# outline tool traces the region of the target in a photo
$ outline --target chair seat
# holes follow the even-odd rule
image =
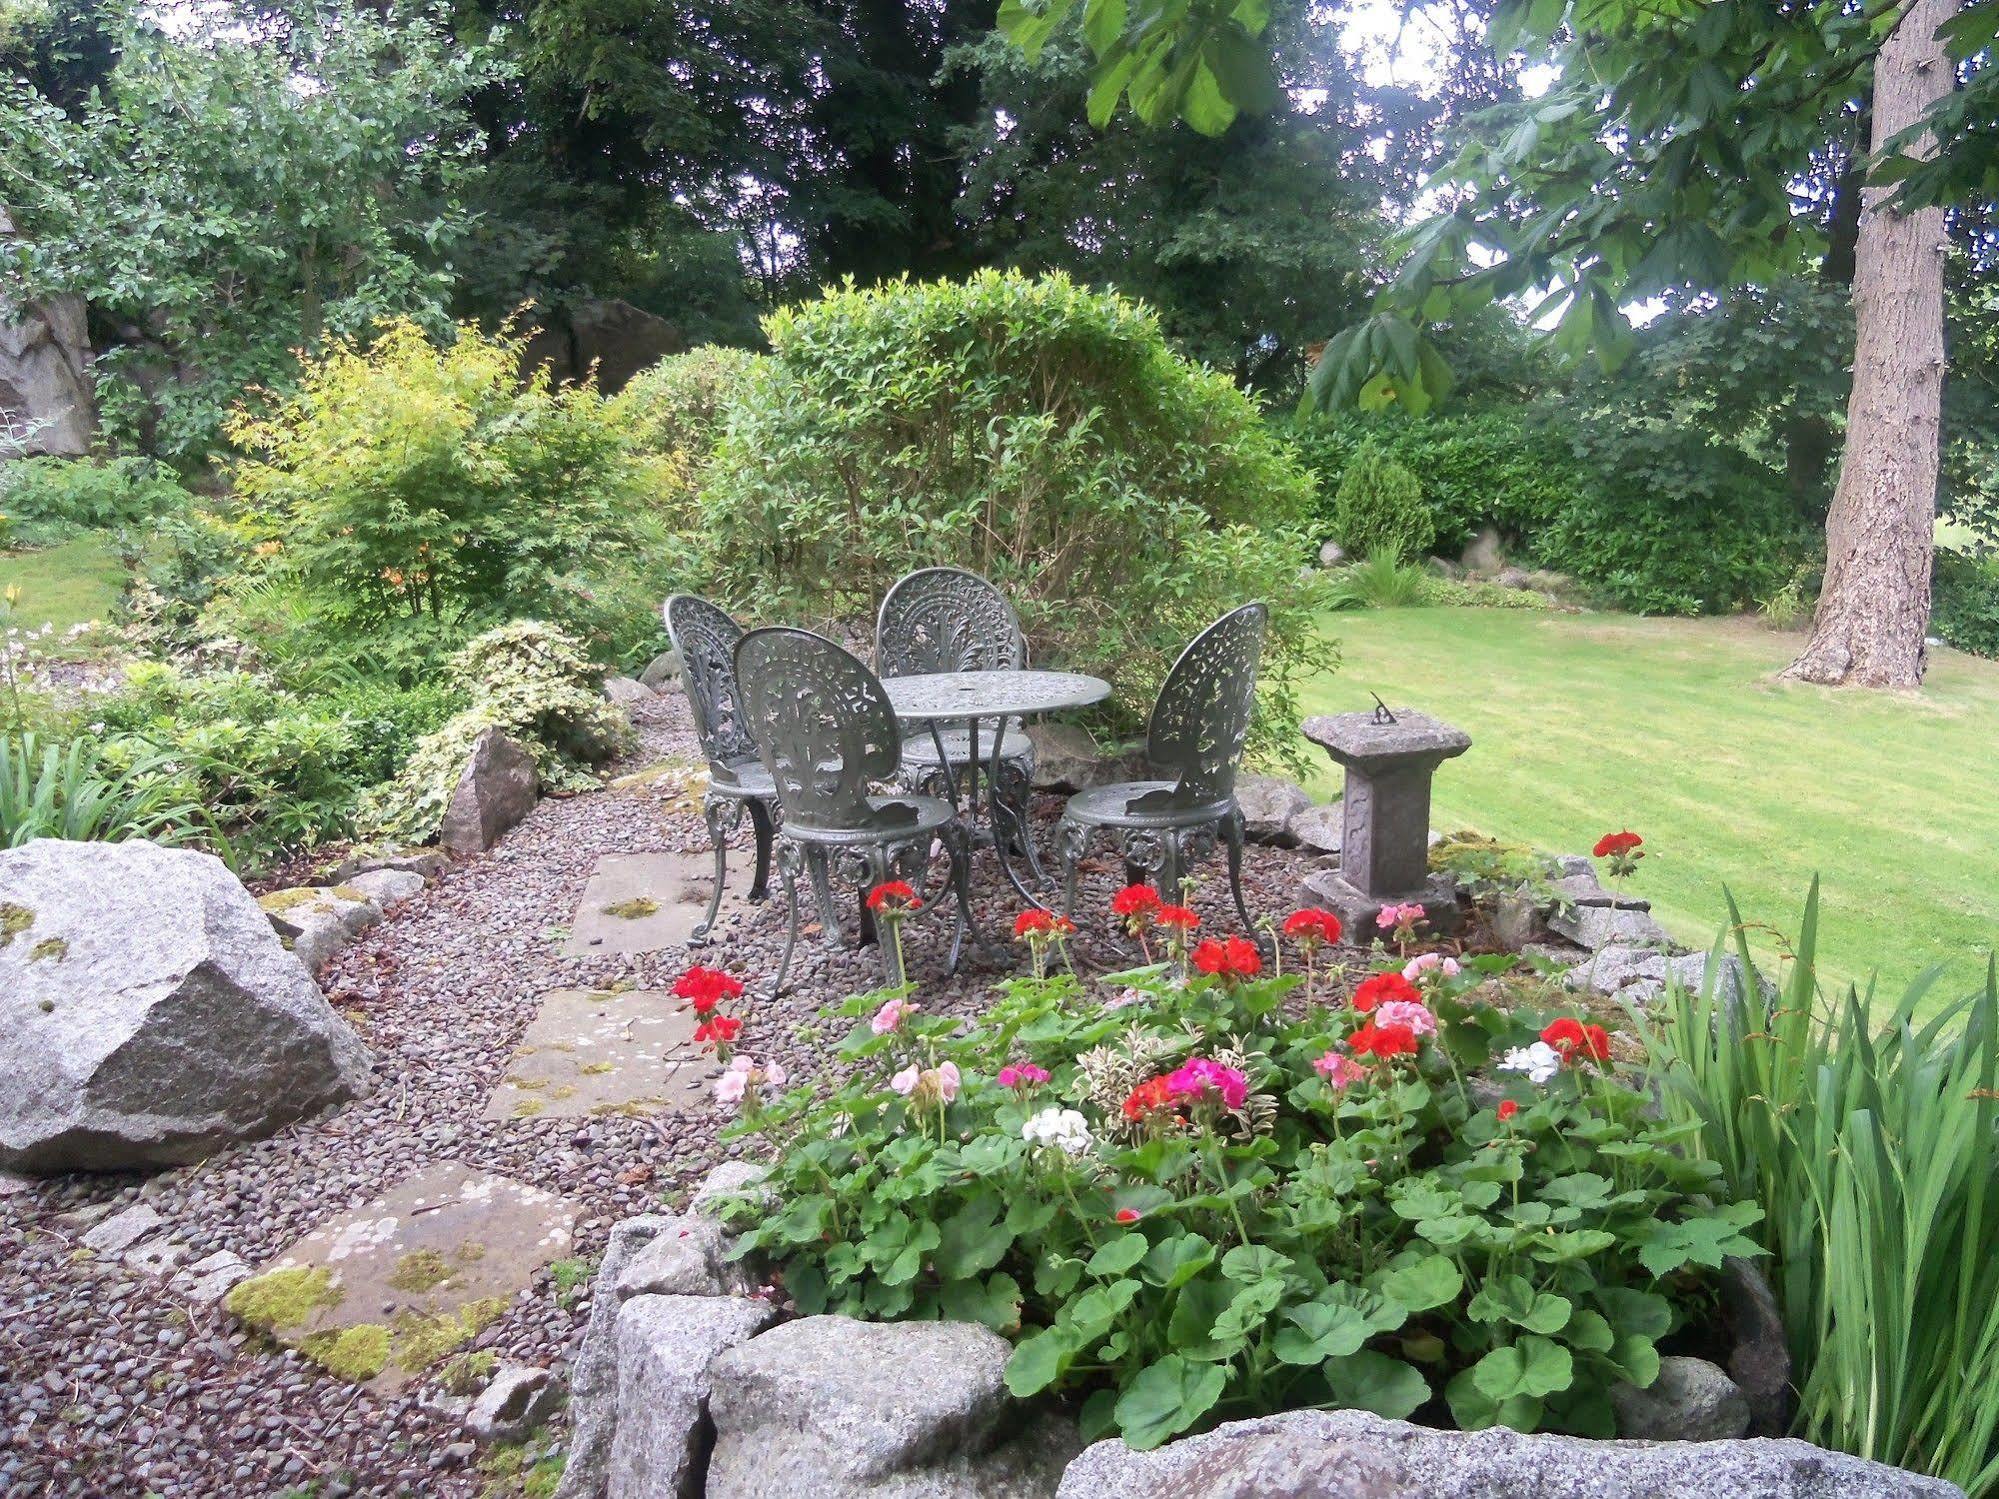
[[[776,787],[771,774],[760,760],[743,760],[723,764],[709,763],[711,794],[741,798],[776,798]]]
[[[937,744],[927,726],[904,726],[902,764],[906,766],[936,766],[939,762]],[[951,764],[963,764],[968,756],[970,737],[963,727],[939,730],[945,754]],[[1011,761],[1032,759],[1033,752],[1032,742],[1025,733],[1009,727],[1001,742],[1001,758]],[[981,764],[990,764],[993,742],[991,728],[982,723],[979,729],[977,754]]]
[[[798,841],[824,845],[863,846],[904,841],[939,829],[955,821],[957,814],[950,804],[941,798],[912,795],[867,797],[870,814],[866,822],[854,827],[828,827],[789,818],[783,826],[784,835]]]
[[[1081,792],[1067,800],[1062,818],[1088,825],[1151,828],[1185,827],[1215,822],[1229,814],[1234,805],[1233,798],[1203,805],[1177,806],[1171,801],[1177,784],[1173,781],[1153,780],[1109,784]]]

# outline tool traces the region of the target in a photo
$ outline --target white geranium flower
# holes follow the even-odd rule
[[[1086,1118],[1075,1110],[1049,1107],[1032,1116],[1022,1124],[1022,1136],[1031,1144],[1059,1149],[1071,1156],[1082,1155],[1090,1149],[1092,1138]]]
[[[1522,1073],[1536,1086],[1545,1085],[1561,1071],[1562,1058],[1554,1048],[1545,1042],[1537,1040],[1529,1046],[1508,1051],[1497,1065],[1499,1070]]]

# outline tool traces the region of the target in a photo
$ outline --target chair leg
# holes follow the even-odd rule
[[[976,939],[977,931],[970,902],[971,851],[969,837],[961,826],[954,823],[947,829],[944,840],[950,860],[950,877],[957,904],[948,972],[955,974],[958,970],[967,934]]]
[[[1240,809],[1235,809],[1222,821],[1222,832],[1226,841],[1229,877],[1233,899],[1245,932],[1261,942],[1247,907],[1241,879],[1244,856],[1245,821]]]
[[[1183,897],[1182,882],[1185,871],[1185,853],[1180,832],[1176,830],[1169,830],[1160,835],[1161,859],[1159,874],[1159,890],[1162,899],[1170,904],[1182,902]]]
[[[824,848],[808,849],[806,861],[822,925],[822,939],[827,947],[837,950],[842,944],[842,926],[840,913],[832,888],[827,856]]]
[[[1065,815],[1058,823],[1055,833],[1054,844],[1062,875],[1063,899],[1063,915],[1073,917],[1078,875],[1078,866],[1085,854],[1090,840],[1090,832],[1085,826],[1070,819]]]
[[[702,920],[692,929],[689,939],[694,945],[705,942],[716,920],[724,893],[727,871],[728,831],[741,811],[727,807],[721,799],[711,797],[704,802],[703,816],[711,838],[714,858],[714,885],[710,900]]]
[[[900,942],[893,932],[885,939],[867,901],[868,891],[889,880],[889,855],[885,846],[868,849],[862,884],[857,892],[860,915],[862,943],[873,940],[879,949],[886,987],[898,987],[907,981],[902,964]]]
[[[754,877],[746,898],[752,902],[761,902],[768,897],[768,882],[774,834],[774,819],[770,805],[760,799],[751,799],[747,803],[755,837],[756,863]]]
[[[796,845],[787,843],[780,846],[777,852],[777,862],[787,910],[787,929],[776,977],[770,996],[774,1000],[782,995],[800,928],[799,892],[797,887],[802,857]]]

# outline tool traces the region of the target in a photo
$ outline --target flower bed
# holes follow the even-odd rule
[[[1294,916],[1275,955],[1241,939],[1198,941],[1180,910],[1140,887],[1119,896],[1113,912],[1161,960],[1086,984],[1072,968],[1060,925],[1026,921],[1035,972],[1006,982],[977,1026],[926,1014],[907,988],[854,997],[827,1015],[852,1027],[835,1049],[852,1074],[836,1092],[780,1091],[783,1075],[734,1056],[723,1098],[770,1147],[775,1206],[738,1205],[739,1253],[768,1256],[800,1313],[983,1322],[1015,1343],[1005,1376],[1013,1393],[1075,1396],[1086,1439],[1116,1432],[1140,1449],[1224,1419],[1303,1407],[1356,1408],[1443,1425],[1615,1435],[1611,1387],[1652,1383],[1662,1340],[1705,1333],[1714,1300],[1708,1274],[1728,1255],[1753,1255],[1754,1203],[1718,1204],[1715,1167],[1682,1156],[1676,1132],[1648,1118],[1647,1097],[1613,1075],[1605,1031],[1572,1015],[1505,1012],[1473,1000],[1472,990],[1511,959],[1415,957],[1368,976],[1345,995],[1321,961],[1338,923],[1323,912]]]

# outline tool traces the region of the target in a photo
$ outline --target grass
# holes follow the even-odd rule
[[[58,632],[88,620],[108,620],[124,589],[126,569],[106,537],[85,534],[53,547],[34,551],[0,552],[0,591],[17,584],[22,594],[16,613],[17,624],[31,629],[51,622]]]
[[[1602,832],[1628,827],[1645,836],[1647,854],[1634,883],[1671,933],[1704,948],[1726,920],[1723,885],[1733,890],[1747,921],[1789,931],[1814,873],[1824,876],[1818,969],[1829,978],[1861,982],[1878,969],[1884,993],[1895,994],[1929,964],[1947,965],[1930,1007],[1974,988],[1999,930],[1999,870],[1988,841],[1999,820],[1993,745],[1999,744],[1999,664],[1939,649],[1921,694],[1844,691],[1772,681],[1802,640],[1735,620],[1671,620],[1467,609],[1400,609],[1328,616],[1345,658],[1338,675],[1306,685],[1309,714],[1367,708],[1369,690],[1464,727],[1475,743],[1437,773],[1432,826],[1465,827],[1558,852],[1586,851]],[[1316,790],[1336,793],[1339,772],[1329,767]],[[1766,959],[1776,948],[1766,932],[1751,937]]]

